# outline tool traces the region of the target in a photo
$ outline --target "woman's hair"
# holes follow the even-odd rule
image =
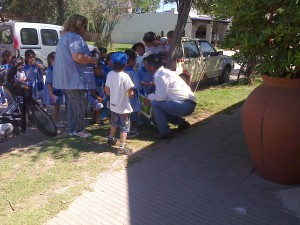
[[[54,61],[55,57],[55,52],[50,52],[52,53],[48,54],[47,59],[48,66],[52,66],[52,62]]]
[[[7,50],[5,51],[3,51],[2,56],[2,64],[7,64],[8,62],[9,57],[12,55],[12,52]]]
[[[145,45],[141,42],[137,42],[139,43],[135,43],[132,47],[132,50],[137,51],[137,48],[140,47],[144,48],[145,50]]]
[[[64,32],[70,31],[75,33],[80,34],[80,29],[88,24],[88,20],[87,18],[83,16],[78,14],[73,14],[75,15],[71,15],[65,22],[63,26],[64,28]]]
[[[145,60],[149,65],[154,67],[155,69],[159,69],[163,64],[163,59],[161,55],[159,54],[151,54],[147,56],[144,58],[144,62]]]

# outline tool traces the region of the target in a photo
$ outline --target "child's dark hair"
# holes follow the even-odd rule
[[[54,61],[55,57],[55,52],[50,52],[52,53],[48,54],[47,59],[48,66],[52,66],[52,61]]]
[[[167,38],[173,38],[175,31],[172,30],[167,33]]]
[[[29,49],[25,51],[25,62],[27,65],[28,61],[28,59],[32,54],[35,58],[36,55],[34,51],[30,49]]]
[[[143,47],[145,50],[145,45],[141,42],[137,42],[139,43],[135,43],[132,47],[132,50],[137,51],[138,46],[139,47]]]
[[[7,64],[7,61],[10,56],[12,53],[11,51],[5,50],[7,51],[3,51],[2,56],[2,64]]]
[[[112,57],[112,54],[115,52],[111,52],[107,54],[106,57],[106,63],[110,61]]]
[[[158,39],[157,38],[157,37],[155,33],[151,31],[146,33],[145,32],[143,39],[144,42],[153,42]]]
[[[32,54],[35,58],[36,55],[34,51],[30,49],[29,49],[25,51],[25,58],[29,58]]]
[[[107,49],[104,47],[100,47],[98,48],[100,52],[101,53],[107,53]]]
[[[128,58],[127,62],[129,62],[129,60],[135,60],[137,57],[137,53],[133,50],[129,50],[131,49],[127,50],[123,53],[127,54]]]

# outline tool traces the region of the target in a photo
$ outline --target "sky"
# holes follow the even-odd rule
[[[173,3],[163,4],[163,0],[161,0],[160,8],[157,10],[155,11],[157,12],[161,12],[169,10],[171,10],[171,8],[175,8],[175,9],[177,8],[176,3]]]

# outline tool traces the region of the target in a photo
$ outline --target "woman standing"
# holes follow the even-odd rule
[[[67,106],[68,126],[69,136],[88,137],[92,135],[84,130],[84,119],[88,102],[85,95],[87,89],[93,89],[95,85],[94,74],[92,69],[93,65],[98,63],[98,59],[93,57],[83,37],[87,29],[88,21],[86,17],[76,14],[71,16],[70,16],[64,24],[64,29],[57,46],[55,58],[55,65],[53,69],[53,86],[58,89],[63,89],[66,97]]]

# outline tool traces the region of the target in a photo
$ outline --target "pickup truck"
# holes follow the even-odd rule
[[[181,45],[176,62],[176,70],[177,74],[181,76],[188,84],[192,84],[197,82],[203,80],[214,78],[218,78],[220,84],[229,82],[231,72],[234,68],[234,62],[230,56],[225,56],[222,51],[217,51],[207,40],[194,38],[183,37],[181,41]]]

